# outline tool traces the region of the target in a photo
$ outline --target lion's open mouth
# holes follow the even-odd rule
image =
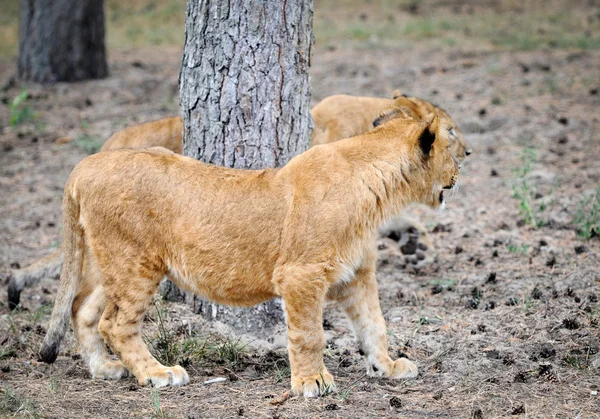
[[[442,203],[444,202],[444,191],[442,191],[444,190],[440,191],[439,198],[439,202]]]

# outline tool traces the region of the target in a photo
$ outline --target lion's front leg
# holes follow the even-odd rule
[[[393,361],[388,354],[388,346],[385,321],[380,309],[374,263],[359,269],[356,273],[355,280],[349,283],[336,285],[327,296],[338,302],[344,310],[351,322],[361,353],[364,357],[367,365],[367,372],[370,376],[394,378],[394,379],[413,378],[418,375],[417,365],[405,358]]]
[[[288,347],[291,371],[291,395],[303,395],[307,397],[317,397],[335,391],[333,376],[328,372],[323,362],[323,353],[326,343],[322,325],[324,299],[327,291],[327,283],[318,273],[306,271],[302,269],[289,269],[288,272],[295,272],[286,276],[281,287],[281,294],[284,300],[288,333]]]

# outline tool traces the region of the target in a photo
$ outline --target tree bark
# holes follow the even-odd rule
[[[103,0],[20,0],[19,54],[17,68],[17,75],[20,79],[39,82],[75,81],[102,78],[108,76],[104,39],[105,34]]]
[[[185,46],[180,76],[180,90],[184,129],[183,142],[183,153],[205,162],[234,168],[253,169],[282,166],[295,156],[308,148],[311,132],[309,68],[311,58],[313,5],[312,0],[291,1],[233,0],[228,2],[217,0],[188,0],[186,14]],[[283,319],[280,301],[272,301],[251,309],[237,309],[219,306],[196,297],[187,296],[196,311],[212,319],[218,319],[244,331],[264,335],[275,324]]]

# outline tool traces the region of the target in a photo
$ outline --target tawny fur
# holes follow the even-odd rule
[[[54,362],[71,314],[81,350],[94,377],[121,378],[131,371],[141,384],[160,386],[185,384],[190,380],[183,367],[165,367],[153,358],[140,335],[141,326],[146,310],[162,276],[167,275],[180,287],[222,304],[250,306],[280,295],[285,303],[288,331],[292,393],[314,397],[334,389],[333,379],[322,362],[325,339],[322,327],[322,310],[325,299],[336,300],[350,318],[370,375],[405,379],[417,375],[416,365],[405,359],[393,360],[388,356],[385,324],[379,306],[375,274],[377,227],[409,203],[419,202],[435,207],[439,205],[442,189],[454,186],[458,175],[458,163],[450,152],[447,131],[441,129],[438,117],[428,124],[411,119],[396,118],[361,136],[311,148],[280,169],[249,171],[211,166],[157,147],[144,150],[118,150],[89,156],[75,167],[65,187],[63,209],[65,257],[60,286],[48,331],[40,354],[43,361]],[[102,343],[106,341],[121,361],[111,361]],[[85,255],[91,268],[83,277],[81,267]]]

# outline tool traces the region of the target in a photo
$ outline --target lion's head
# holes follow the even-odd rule
[[[380,128],[395,136],[402,133],[403,148],[408,146],[409,157],[407,161],[409,168],[407,172],[403,174],[407,183],[411,186],[410,190],[420,202],[434,208],[439,207],[444,201],[444,191],[453,188],[457,183],[460,166],[458,159],[452,154],[450,133],[440,117],[436,115],[431,116],[429,120],[418,120],[409,115],[404,108],[393,105],[383,110],[380,115],[373,123],[374,127],[385,126]]]
[[[399,90],[395,90],[392,95],[395,105],[402,108],[411,116],[417,119],[426,120],[430,120],[435,116],[439,116],[441,127],[447,130],[450,144],[450,151],[460,162],[467,156],[471,154],[471,149],[469,148],[463,135],[456,123],[445,110],[425,100],[401,94]]]

